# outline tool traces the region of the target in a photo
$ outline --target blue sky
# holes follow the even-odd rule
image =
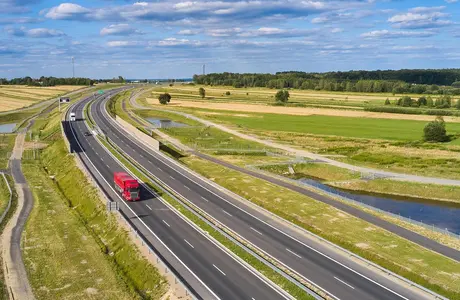
[[[127,78],[168,78],[189,77],[200,72],[204,63],[208,72],[274,72],[287,70],[318,71],[369,69],[432,68],[460,68],[460,0],[352,0],[240,0],[161,0],[153,1],[99,0],[67,2],[52,0],[0,0],[0,77],[45,76],[71,77],[72,73],[71,57],[75,57],[75,76],[105,78],[121,75]]]

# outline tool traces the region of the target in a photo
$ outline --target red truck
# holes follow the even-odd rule
[[[114,186],[116,190],[120,193],[125,200],[130,201],[135,201],[140,199],[140,186],[137,180],[132,177],[128,174],[123,172],[115,172],[114,175]]]

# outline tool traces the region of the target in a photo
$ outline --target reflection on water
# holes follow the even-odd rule
[[[460,204],[437,201],[428,199],[424,200],[415,198],[374,195],[365,193],[360,193],[352,191],[346,191],[323,184],[316,180],[303,178],[300,181],[324,190],[377,208],[391,213],[422,222],[428,225],[433,225],[439,228],[448,230],[460,235]]]
[[[12,133],[15,127],[16,127],[16,123],[12,123],[10,124],[0,124],[0,133]]]
[[[165,128],[182,127],[186,127],[189,125],[182,123],[178,122],[167,119],[163,119],[152,117],[148,117],[150,118],[146,118],[147,121],[154,125],[158,128]]]

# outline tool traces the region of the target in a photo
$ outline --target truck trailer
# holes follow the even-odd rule
[[[114,175],[114,187],[116,191],[120,193],[123,198],[127,201],[136,201],[140,199],[140,186],[137,180],[128,174],[123,172],[115,172]]]

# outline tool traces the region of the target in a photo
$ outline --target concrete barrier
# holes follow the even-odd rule
[[[120,126],[122,128],[130,134],[137,138],[139,140],[155,150],[159,151],[160,144],[157,140],[152,137],[150,137],[139,130],[136,127],[129,123],[124,120],[118,116],[116,116],[115,120]]]

